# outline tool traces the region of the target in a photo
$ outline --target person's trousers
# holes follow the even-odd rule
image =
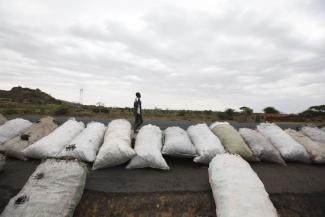
[[[136,114],[135,116],[134,127],[134,131],[137,131],[139,129],[143,122],[143,119],[141,114]]]

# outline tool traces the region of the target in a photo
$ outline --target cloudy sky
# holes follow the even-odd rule
[[[299,112],[310,106],[325,103],[325,0],[278,0],[268,1],[214,0],[210,1],[170,0],[155,1],[149,0],[126,1],[78,0],[0,0],[0,89],[8,89],[18,85],[34,88],[39,88],[57,98],[72,101],[79,101],[79,89],[84,88],[84,104],[94,104],[100,101],[109,106],[132,106],[135,92],[140,91],[143,96],[143,103],[146,108],[192,109],[203,109],[222,110],[229,107],[238,108],[244,105],[260,111],[265,107],[271,105],[283,112]]]

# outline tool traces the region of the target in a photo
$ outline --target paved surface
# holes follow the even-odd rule
[[[210,186],[208,180],[208,175],[207,166],[196,164],[189,159],[177,159],[167,158],[167,162],[171,169],[167,171],[148,169],[127,170],[122,166],[92,171],[89,173],[86,186],[86,190],[109,193],[134,193],[157,192],[189,191],[193,192],[210,190]],[[286,166],[269,163],[252,163],[252,167],[264,183],[266,188],[269,193],[325,193],[325,165],[310,165],[295,163],[290,163]],[[5,171],[0,176],[0,188],[8,188],[14,190],[20,189],[24,185],[28,178],[40,162],[36,160],[22,161],[9,158],[5,167]]]
[[[194,217],[201,216],[215,217],[215,208],[208,179],[208,172],[207,167],[193,163],[191,159],[167,159],[171,171],[164,171],[149,169],[126,170],[123,165],[118,167],[110,168],[89,172],[85,189],[81,202],[77,208],[74,216],[79,217],[134,216],[132,217],[149,216],[165,217],[184,216]],[[282,217],[325,217],[325,165],[309,165],[294,163],[290,163],[286,166],[268,163],[253,163],[252,166],[264,184],[275,206]],[[12,196],[16,195],[24,185],[39,163],[37,160],[22,161],[9,158],[5,167],[5,171],[0,174],[0,214]]]

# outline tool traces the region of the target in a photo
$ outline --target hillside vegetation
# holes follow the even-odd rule
[[[7,115],[31,115],[35,114],[40,115],[48,115],[61,116],[65,115],[70,116],[84,116],[108,118],[122,118],[131,119],[133,116],[133,108],[124,107],[126,108],[107,107],[102,103],[98,103],[95,105],[82,105],[77,103],[73,103],[57,99],[44,92],[39,89],[34,89],[19,87],[13,87],[10,91],[0,90],[0,113]],[[156,108],[154,109],[144,109],[144,115],[146,119],[184,120],[200,122],[209,122],[218,120],[239,121],[245,122],[276,121],[324,121],[325,117],[325,105],[319,106],[312,106],[308,109],[300,114],[282,114],[274,108],[269,106],[264,109],[264,113],[256,113],[250,108],[246,106],[241,107],[239,111],[229,108],[224,111],[219,111],[205,110],[201,111],[183,110],[172,110]]]

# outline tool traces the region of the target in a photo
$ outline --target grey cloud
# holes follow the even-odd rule
[[[186,108],[191,101],[198,103],[192,106],[198,109],[221,109],[232,106],[237,107],[247,105],[259,109],[272,104],[285,112],[298,111],[311,105],[323,103],[321,98],[325,96],[320,85],[325,83],[325,34],[319,36],[319,40],[312,40],[295,29],[294,23],[287,21],[282,22],[281,15],[271,17],[252,10],[243,10],[237,4],[220,14],[178,7],[168,6],[144,10],[140,19],[144,27],[135,30],[127,21],[116,20],[109,16],[102,19],[100,23],[94,22],[75,22],[53,28],[49,25],[36,26],[16,23],[0,16],[0,79],[8,84],[23,83],[34,85],[40,84],[53,90],[62,84],[62,93],[69,88],[85,87],[89,94],[89,103],[105,99],[110,104],[125,106],[130,104],[129,99],[121,99],[132,91],[141,90],[148,99],[147,105],[175,108]],[[311,13],[318,4],[321,8],[321,2],[313,1],[308,10],[298,4],[297,11],[301,10],[308,19],[312,19]],[[69,98],[74,98],[72,93]]]

